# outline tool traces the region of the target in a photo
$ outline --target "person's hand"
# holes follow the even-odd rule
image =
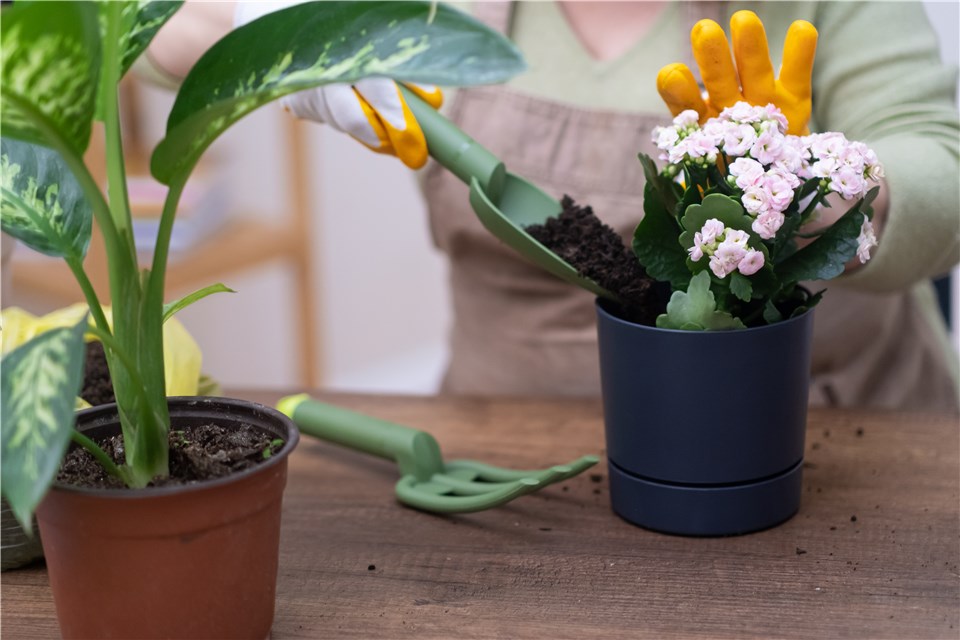
[[[682,63],[673,63],[662,68],[658,74],[657,89],[674,116],[689,108],[697,111],[702,121],[717,115],[721,110],[743,100],[758,107],[772,103],[782,111],[788,122],[788,133],[800,135],[808,133],[808,123],[811,111],[811,77],[817,42],[817,31],[811,23],[801,20],[795,21],[787,32],[779,77],[775,79],[763,24],[753,11],[737,11],[731,18],[731,33],[736,67],[730,55],[730,47],[722,28],[713,20],[701,20],[692,28],[691,37],[693,53],[706,89],[706,96],[702,94],[690,69]]]
[[[352,84],[332,84],[303,91],[281,98],[282,106],[300,118],[326,123],[338,130],[346,133],[376,152],[395,155],[409,168],[418,169],[426,163],[428,152],[424,134],[405,101],[396,82],[387,78],[367,78]],[[237,27],[271,12],[297,4],[302,0],[285,0],[281,2],[238,3],[234,22]],[[444,97],[437,86],[406,83],[404,85],[436,109],[440,106]]]

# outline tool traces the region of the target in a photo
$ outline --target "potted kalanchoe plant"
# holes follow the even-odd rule
[[[627,520],[653,529],[690,535],[726,535],[762,529],[788,519],[799,507],[813,313],[823,291],[809,292],[801,283],[836,278],[853,258],[865,262],[875,242],[870,205],[883,172],[875,154],[863,144],[832,132],[803,136],[785,135],[787,120],[774,105],[753,106],[741,101],[702,123],[694,110],[680,113],[670,126],[656,128],[652,134],[665,165],[659,172],[652,158],[640,155],[646,179],[643,219],[636,229],[632,250],[650,278],[669,284],[673,294],[653,328],[629,321],[615,302],[598,300],[598,331],[613,509]],[[832,194],[851,205],[832,225],[815,224]]]
[[[180,309],[225,287],[216,284],[165,305],[164,282],[171,232],[180,194],[201,153],[234,122],[261,105],[288,94],[331,82],[349,82],[371,75],[446,85],[499,82],[523,69],[517,50],[499,35],[458,11],[426,2],[326,2],[295,6],[266,16],[231,32],[204,54],[181,85],[162,140],[150,161],[152,174],[169,188],[150,265],[141,267],[134,247],[126,188],[118,105],[118,82],[180,2],[19,2],[2,10],[2,228],[31,247],[66,260],[85,294],[89,315],[73,325],[44,332],[5,356],[2,365],[2,492],[21,524],[29,530],[36,510],[63,637],[267,637],[272,620],[278,553],[280,504],[288,455],[299,438],[291,422],[274,410],[239,400],[165,397],[163,323]],[[241,437],[252,454],[215,479],[179,484],[171,483],[173,452],[219,435],[231,442]],[[74,400],[79,390],[86,334],[94,335],[105,347],[117,403],[81,412],[74,425]],[[53,482],[71,443],[94,458],[117,488],[87,488]],[[113,316],[108,318],[82,267],[93,218],[104,236]],[[83,160],[94,118],[104,121],[107,155],[107,198],[98,188]]]

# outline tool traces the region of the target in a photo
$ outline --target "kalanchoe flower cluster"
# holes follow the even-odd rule
[[[764,256],[762,252],[748,246],[749,236],[746,232],[725,227],[719,219],[711,219],[706,221],[701,230],[695,233],[694,244],[688,251],[691,261],[698,262],[705,256],[709,256],[709,267],[716,277],[723,278],[735,271],[747,276],[752,275],[764,266]]]
[[[661,152],[660,159],[671,163],[664,172],[672,176],[679,175],[685,166],[704,168],[714,166],[725,175],[729,186],[736,189],[744,209],[753,220],[752,230],[765,240],[772,240],[785,222],[786,213],[793,202],[798,189],[808,180],[818,180],[821,192],[834,191],[846,200],[855,200],[863,197],[872,185],[883,177],[883,170],[874,152],[862,143],[847,140],[842,134],[834,132],[801,136],[786,135],[787,120],[773,104],[759,107],[739,102],[700,126],[696,111],[684,111],[675,118],[672,126],[654,128],[653,139]],[[858,254],[862,260],[869,259],[869,249],[876,244],[871,224],[865,220]]]

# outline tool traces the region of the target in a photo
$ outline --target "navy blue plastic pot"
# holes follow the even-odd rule
[[[736,535],[771,527],[788,519],[799,510],[813,322],[813,312],[773,325],[736,331],[698,332],[668,330],[634,324],[616,317],[615,305],[597,300],[599,350],[612,509],[629,522],[660,532],[698,536]]]

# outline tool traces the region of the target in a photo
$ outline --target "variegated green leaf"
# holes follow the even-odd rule
[[[75,326],[44,332],[7,355],[0,363],[0,399],[2,422],[2,493],[21,525],[29,531],[33,512],[54,479],[69,442],[74,422],[74,400],[81,387],[84,361],[84,333],[88,323],[86,317]]]
[[[412,1],[316,2],[299,5],[267,15],[231,32],[215,45],[196,63],[182,85],[168,120],[166,136],[153,155],[150,167],[154,176],[166,185],[187,175],[207,146],[234,122],[265,103],[294,92],[334,82],[351,82],[367,76],[384,76],[408,81],[447,85],[467,85],[503,82],[525,68],[520,53],[507,39],[462,12],[440,4],[431,22],[431,2]]]
[[[49,148],[3,137],[0,141],[0,225],[5,232],[19,239],[33,249],[49,255],[72,258],[81,261],[85,255],[91,236],[92,211],[79,185],[59,153]]]
[[[100,39],[96,6],[88,2],[42,2],[4,8],[2,15],[0,59],[2,66],[2,97],[0,107],[4,136],[27,140],[81,155],[89,142],[100,67]]]
[[[173,1],[165,0],[134,0],[125,3],[121,18],[123,27],[121,35],[120,48],[122,52],[121,65],[121,76],[127,71],[134,62],[148,46],[157,32],[179,9],[184,4],[182,0]]]

